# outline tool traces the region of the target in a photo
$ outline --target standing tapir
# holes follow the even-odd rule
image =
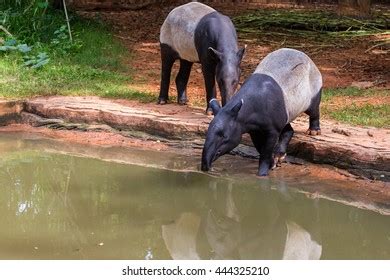
[[[162,65],[160,94],[158,100],[158,104],[165,104],[168,99],[168,93],[172,66],[176,59],[180,59],[180,69],[176,78],[176,82],[179,104],[186,104],[187,100],[186,89],[191,69],[194,62],[201,62],[207,95],[207,104],[211,99],[216,97],[215,82],[216,79],[221,92],[222,106],[226,103],[234,93],[239,82],[240,74],[240,63],[246,48],[238,49],[236,31],[230,19],[208,6],[197,2],[190,2],[190,3],[177,7],[170,12],[163,24],[160,31],[160,40]],[[207,112],[211,112],[210,108]]]
[[[213,161],[235,148],[240,142],[242,133],[249,133],[255,147],[260,154],[258,176],[266,176],[274,163],[273,155],[275,155],[275,160],[279,160],[285,156],[288,144],[294,133],[290,123],[302,112],[308,113],[310,120],[308,134],[313,135],[320,134],[319,114],[319,108],[321,97],[322,77],[318,69],[311,59],[304,53],[293,49],[283,48],[268,54],[260,63],[254,72],[244,83],[240,89],[224,107],[220,109],[218,102],[214,99],[209,102],[215,116],[209,126],[205,143],[203,150],[201,167],[202,171],[208,171]]]

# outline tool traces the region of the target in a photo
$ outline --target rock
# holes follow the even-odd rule
[[[22,101],[18,101],[0,100],[0,126],[6,125],[14,122],[18,120],[22,111],[24,108],[24,102]]]
[[[361,89],[366,89],[374,86],[374,82],[366,81],[362,81],[364,82],[352,82],[351,86],[354,87]]]
[[[347,131],[343,129],[335,128],[334,129],[333,127],[332,132],[347,136],[351,136],[351,132]]]
[[[36,114],[48,118],[60,118],[67,122],[80,123],[95,123],[106,124],[116,129],[121,129],[141,131],[173,139],[192,138],[203,136],[207,128],[208,121],[205,125],[203,121],[205,118],[203,114],[195,117],[193,113],[186,111],[185,105],[180,116],[171,116],[166,113],[174,108],[177,110],[177,106],[170,104],[162,106],[153,104],[142,105],[136,102],[130,103],[137,106],[126,106],[106,99],[102,99],[95,97],[63,97],[57,96],[48,98],[39,98],[31,100],[26,104],[26,112]]]
[[[175,104],[169,104],[162,106],[154,104],[144,104],[133,101],[103,99],[95,97],[69,97],[56,96],[52,97],[42,97],[26,101],[24,107],[23,120],[28,123],[38,116],[43,116],[44,120],[34,120],[37,122],[53,128],[62,129],[91,130],[91,125],[95,125],[94,130],[109,130],[113,128],[120,133],[139,139],[150,140],[163,142],[163,138],[173,139],[181,145],[203,139],[212,118],[208,118],[202,109],[195,109]],[[355,174],[384,181],[390,181],[390,130],[373,128],[369,129],[342,124],[337,124],[328,120],[321,120],[321,128],[322,134],[314,137],[305,134],[309,123],[308,116],[296,118],[292,123],[295,133],[288,150],[288,156],[307,160],[312,162],[330,164],[347,170]],[[259,155],[252,145],[249,136],[244,134],[242,143],[251,146],[247,147],[240,145],[233,153],[255,158]],[[202,144],[200,140],[196,147],[201,148]],[[372,139],[375,134],[375,141]]]

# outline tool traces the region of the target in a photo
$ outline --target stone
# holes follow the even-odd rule
[[[0,100],[0,126],[6,125],[10,123],[15,122],[20,117],[20,113],[21,113],[24,107],[24,103],[25,102],[21,101]]]
[[[351,86],[354,87],[361,89],[365,89],[373,87],[375,85],[374,82],[367,81],[364,81],[360,82],[352,82]]]
[[[180,143],[188,143],[203,140],[212,117],[206,116],[203,110],[175,104],[169,104],[162,106],[155,104],[148,104],[125,100],[111,100],[94,97],[72,97],[55,96],[51,97],[39,97],[25,102],[23,115],[27,113],[37,115],[49,120],[38,119],[28,115],[25,119],[37,125],[43,125],[47,124],[53,128],[64,129],[89,130],[82,125],[104,125],[115,129],[121,133],[131,133],[136,138],[135,132],[146,133],[160,140],[164,138],[176,140]],[[312,136],[306,134],[309,121],[307,115],[303,115],[292,122],[292,126],[295,132],[288,149],[288,156],[307,160],[312,162],[330,164],[345,169],[354,174],[384,181],[390,181],[390,129],[367,128],[351,126],[346,124],[341,124],[328,120],[321,120],[321,135]],[[240,148],[234,152],[241,154],[250,154],[252,158],[257,156],[253,148],[249,149]],[[22,105],[7,107],[3,105],[3,112],[17,112],[22,110]],[[252,145],[249,137],[244,135],[242,143],[246,145]],[[375,142],[371,135],[375,135]]]

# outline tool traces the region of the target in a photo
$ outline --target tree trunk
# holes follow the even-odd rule
[[[361,15],[368,16],[370,15],[371,9],[371,0],[357,0],[357,2],[358,8],[361,14]]]
[[[61,0],[52,0],[52,5],[54,9],[61,9],[62,11],[63,7],[63,1]]]

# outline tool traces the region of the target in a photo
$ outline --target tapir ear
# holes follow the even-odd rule
[[[217,61],[223,60],[222,59],[223,53],[220,52],[211,47],[209,47],[208,50],[210,56]]]
[[[244,102],[242,98],[240,102],[239,102],[235,105],[234,106],[231,110],[231,115],[235,118],[237,117],[238,113],[240,110]]]
[[[212,109],[213,113],[213,114],[215,117],[218,113],[221,107],[218,101],[214,98],[212,99],[211,99],[209,103],[209,107]]]
[[[242,60],[246,50],[247,46],[246,44],[243,49],[242,47],[237,53],[237,56],[240,62]]]

